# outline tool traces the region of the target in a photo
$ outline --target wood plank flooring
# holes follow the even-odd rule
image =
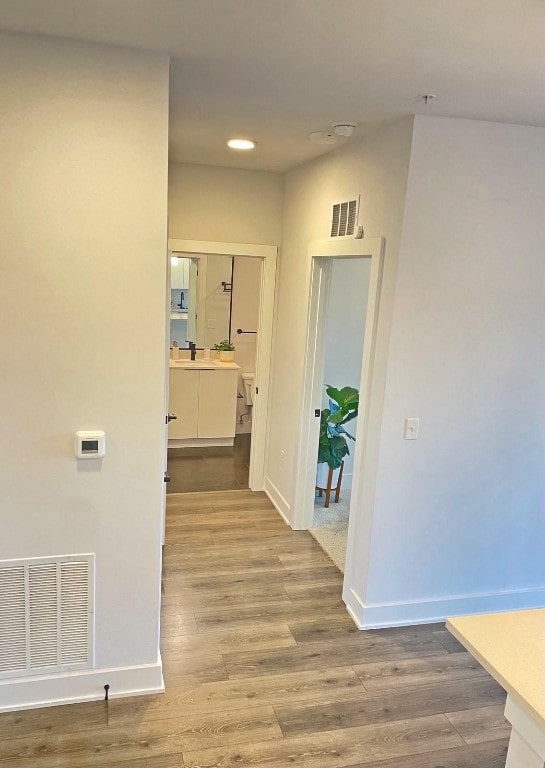
[[[308,533],[289,531],[264,494],[233,491],[168,496],[167,537],[164,559],[162,645],[166,691],[163,695],[111,700],[106,727],[103,702],[98,702],[0,715],[0,768],[27,768],[309,768],[504,768],[510,727],[503,718],[504,692],[440,624],[360,633],[352,623],[341,600],[342,576]]]

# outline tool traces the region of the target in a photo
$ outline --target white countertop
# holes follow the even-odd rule
[[[235,363],[226,363],[220,362],[217,359],[205,360],[201,358],[197,358],[194,362],[188,359],[180,359],[176,360],[170,359],[169,364],[170,369],[195,370],[240,370],[240,366]]]
[[[449,630],[502,686],[541,726],[545,729],[545,609],[528,610],[460,617],[449,619],[446,625]]]

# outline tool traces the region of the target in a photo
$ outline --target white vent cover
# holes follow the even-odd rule
[[[93,609],[94,555],[78,555],[74,556],[23,560],[0,561],[0,677],[51,672],[91,666],[93,657]]]
[[[354,234],[358,218],[359,208],[359,199],[355,199],[348,201],[334,204],[332,208],[332,216],[330,237],[350,236]]]

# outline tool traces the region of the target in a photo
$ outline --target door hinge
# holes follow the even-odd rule
[[[165,483],[169,483],[171,480],[170,476],[165,472],[164,475],[164,481]]]
[[[256,385],[255,389],[255,393],[258,394],[259,394],[259,389]]]

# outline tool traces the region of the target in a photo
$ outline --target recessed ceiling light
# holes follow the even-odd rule
[[[251,140],[245,139],[228,139],[227,145],[232,149],[239,150],[251,150],[255,148],[255,142]]]

